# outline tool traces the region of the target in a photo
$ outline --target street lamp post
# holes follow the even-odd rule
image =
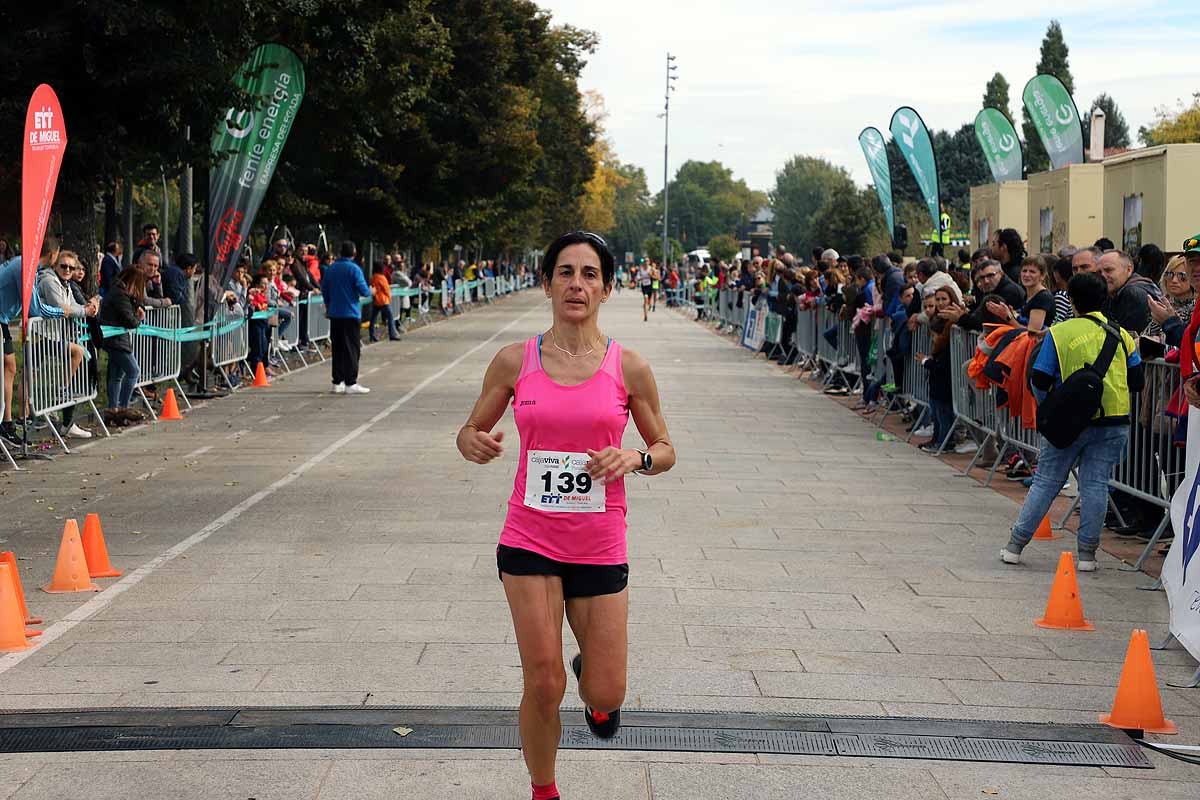
[[[668,52],[666,58],[665,100],[663,117],[664,121],[664,180],[663,203],[663,219],[662,260],[663,270],[667,267],[669,255],[669,227],[668,222],[669,190],[669,104],[671,93],[674,89],[673,82],[677,76],[673,74],[678,68],[672,63],[677,59]]]

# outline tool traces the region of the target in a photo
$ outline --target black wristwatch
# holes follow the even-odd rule
[[[653,464],[652,458],[648,451],[637,450],[641,456],[641,466],[637,471],[641,473],[648,473],[652,470]]]

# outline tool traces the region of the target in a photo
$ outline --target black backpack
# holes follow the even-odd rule
[[[1051,389],[1043,401],[1038,405],[1036,419],[1038,431],[1056,448],[1065,449],[1075,442],[1102,408],[1103,379],[1110,366],[1118,345],[1125,351],[1125,346],[1118,331],[1094,318],[1085,316],[1081,319],[1087,319],[1105,329],[1106,333],[1104,344],[1094,364],[1087,364],[1064,379],[1061,384]]]

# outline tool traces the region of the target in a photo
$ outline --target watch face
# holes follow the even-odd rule
[[[649,471],[652,467],[652,458],[648,452],[642,454],[642,471]]]

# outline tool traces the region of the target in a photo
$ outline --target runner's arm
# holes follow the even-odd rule
[[[501,349],[493,359],[485,374],[483,388],[468,419],[459,432],[455,442],[464,458],[475,463],[485,464],[504,453],[501,441],[504,433],[491,434],[492,429],[503,416],[506,408],[513,395],[516,379],[520,371],[523,354],[523,344],[512,344]]]
[[[647,474],[658,474],[673,468],[676,456],[661,409],[656,382],[648,363],[637,353],[626,348],[622,352],[622,367],[631,413],[652,460],[652,469]],[[641,457],[637,451],[607,448],[593,456],[589,471],[595,478],[605,474],[609,480],[641,468]]]

